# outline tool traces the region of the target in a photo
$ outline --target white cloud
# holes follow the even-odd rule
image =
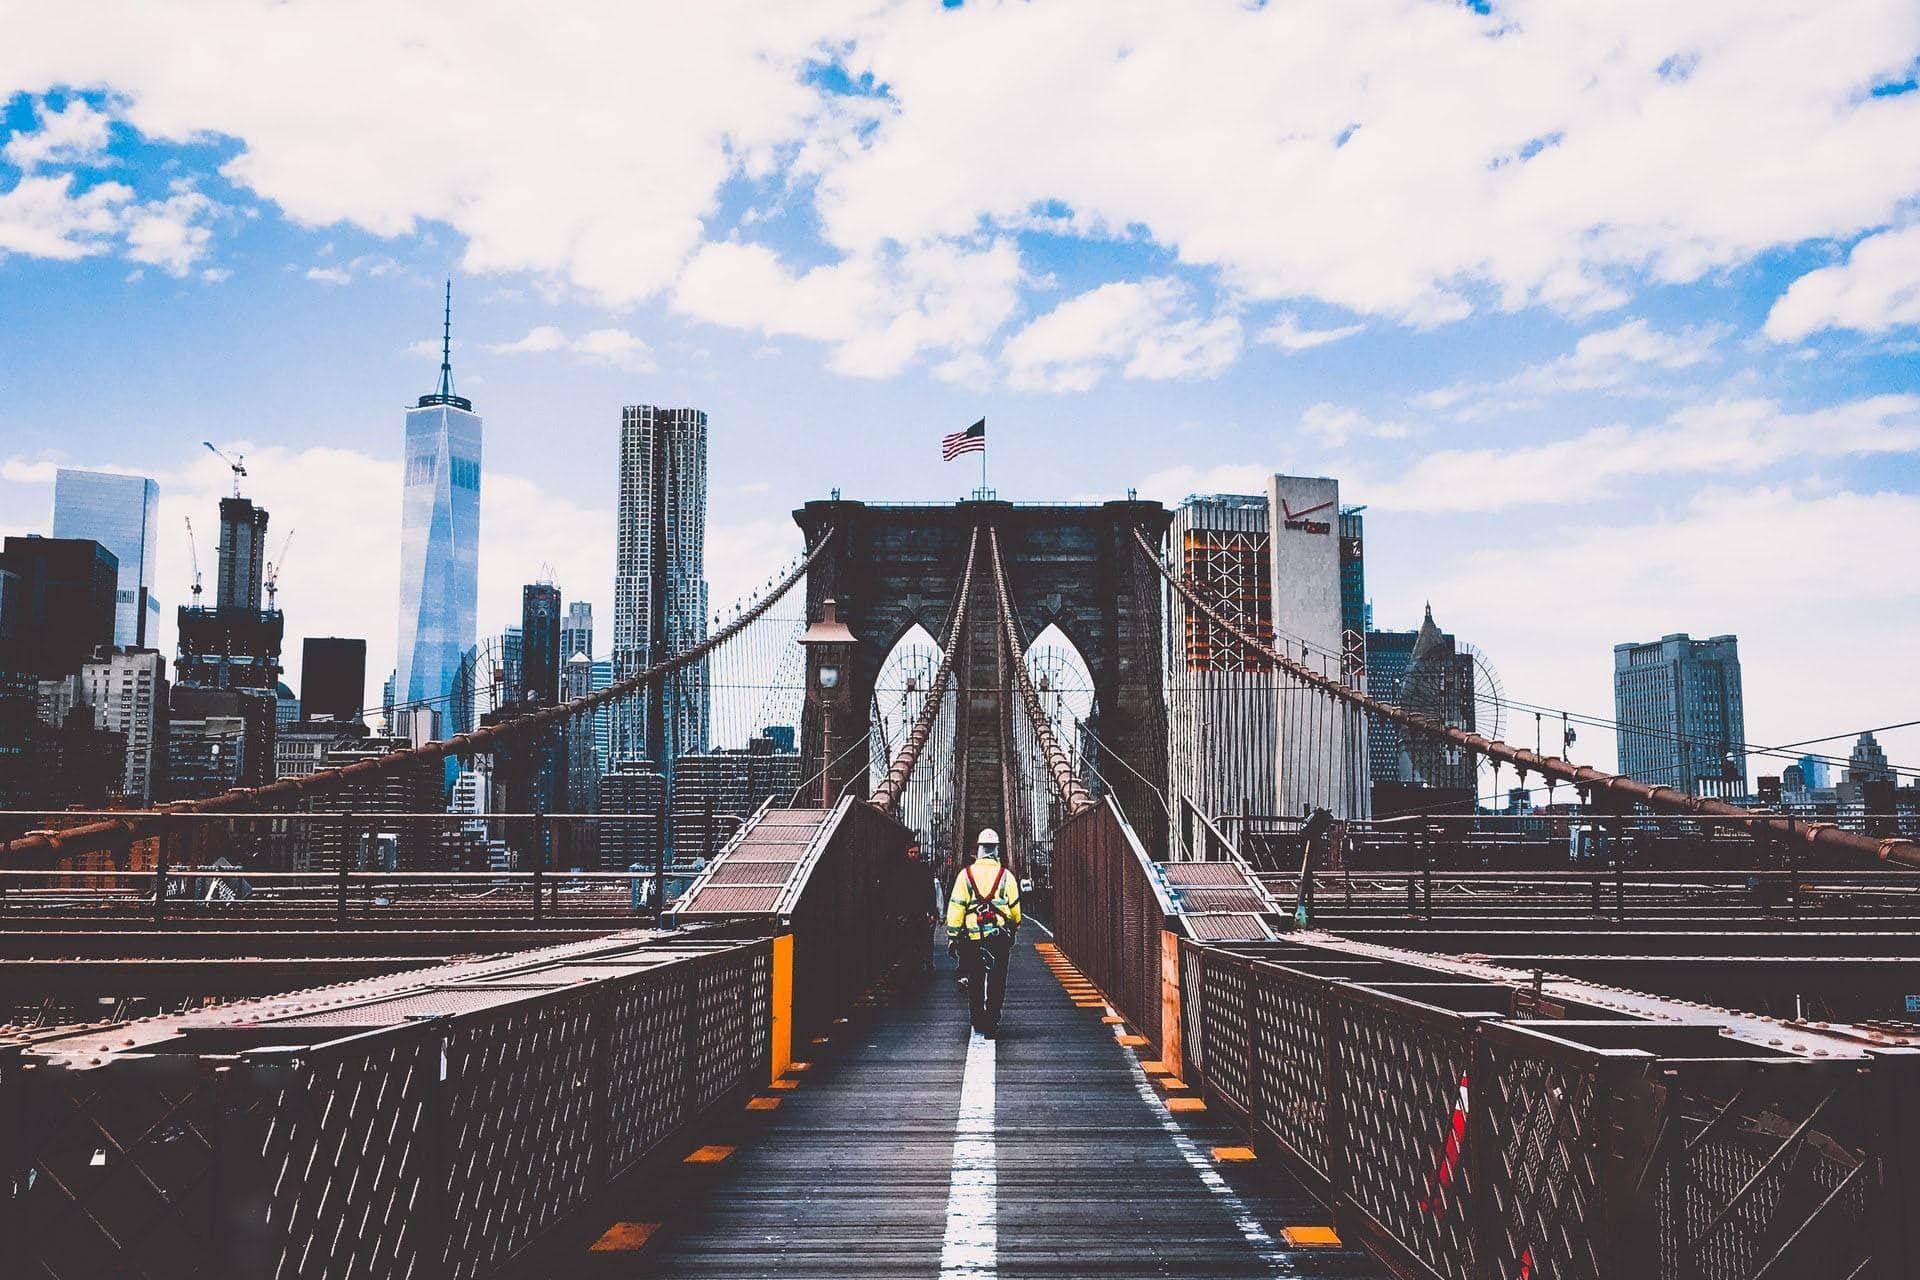
[[[1328,448],[1341,448],[1356,440],[1400,440],[1409,438],[1415,433],[1411,426],[1401,422],[1376,420],[1354,409],[1323,402],[1310,406],[1302,416],[1301,427],[1305,434]]]
[[[75,194],[72,173],[55,176],[24,175],[11,190],[0,194],[0,259],[10,253],[68,261],[107,252],[120,223],[118,209],[132,198],[133,191],[120,183],[104,182]]]
[[[497,354],[514,355],[568,352],[583,360],[607,364],[631,372],[651,372],[657,367],[649,348],[642,339],[622,329],[612,328],[594,330],[571,339],[558,326],[542,325],[532,329],[520,339],[505,343],[489,344],[488,349]]]
[[[982,248],[942,243],[907,249],[879,249],[795,274],[763,245],[730,242],[707,245],[690,261],[674,292],[674,308],[696,319],[775,337],[794,336],[833,344],[829,367],[848,376],[883,377],[895,374],[924,353],[951,353],[949,373],[973,369],[977,363],[965,359],[991,339],[1017,307],[1021,270],[1014,242],[999,238]]]
[[[1882,455],[1920,451],[1920,395],[1882,395],[1795,414],[1765,399],[1729,400],[1682,409],[1657,426],[1609,426],[1539,445],[1451,450],[1426,455],[1395,479],[1376,479],[1364,485],[1365,500],[1374,506],[1412,512],[1485,512],[1546,503],[1562,505],[1594,502],[1621,493],[1631,480],[1662,475],[1729,475],[1758,473],[1792,459]]]
[[[1204,468],[1182,465],[1157,471],[1147,476],[1138,486],[1138,492],[1144,498],[1174,506],[1194,494],[1264,494],[1277,468],[1258,463],[1230,463]]]
[[[351,283],[352,276],[343,269],[332,267],[309,267],[305,273],[305,279],[328,285],[341,286]]]
[[[39,126],[38,130],[17,132],[0,149],[0,159],[28,173],[45,164],[79,164],[95,159],[105,150],[109,139],[109,116],[95,109],[83,99],[75,98],[58,110],[43,101],[35,104],[35,113]]]
[[[1248,299],[1308,298],[1417,325],[1542,303],[1576,312],[1620,305],[1640,283],[1694,280],[1777,247],[1885,226],[1920,189],[1920,94],[1870,95],[1920,53],[1920,11],[1907,0],[1844,0],[1813,24],[1794,0],[1704,0],[1657,9],[1515,0],[1484,16],[1467,5],[1370,0],[1332,6],[1112,3],[1095,24],[1074,4],[936,6],[856,0],[798,6],[619,4],[571,9],[531,43],[518,13],[345,1],[327,6],[234,5],[192,16],[129,3],[102,12],[48,8],[20,20],[0,56],[0,86],[35,93],[74,83],[107,87],[117,117],[155,140],[237,139],[223,174],[310,225],[349,223],[386,237],[444,223],[464,237],[468,272],[520,271],[622,305],[669,290],[690,314],[768,333],[802,333],[833,344],[836,368],[863,375],[902,367],[919,351],[950,359],[982,344],[953,333],[954,316],[999,313],[999,290],[930,284],[957,304],[892,287],[906,256],[942,246],[967,263],[983,235],[1045,226],[1052,234],[1151,243]],[[748,207],[818,220],[826,266],[761,274],[785,297],[830,293],[822,316],[784,314],[706,276],[675,287],[689,261],[711,272],[707,224],[730,181],[764,187]],[[821,87],[809,70],[829,60],[881,89],[846,96]],[[83,103],[59,115],[69,155],[100,127]],[[1142,356],[1141,376],[1206,360],[1178,343]],[[1285,350],[1327,334],[1279,323],[1266,336]],[[423,142],[415,120],[459,121]],[[649,50],[648,74],[633,74],[633,49]],[[871,299],[861,278],[879,271],[884,287]]]
[[[1308,350],[1343,340],[1363,332],[1366,327],[1362,324],[1316,329],[1303,326],[1297,316],[1291,313],[1283,313],[1273,324],[1257,333],[1254,339],[1257,343],[1275,346],[1290,353]]]
[[[1906,227],[1871,236],[1855,244],[1845,263],[1815,270],[1796,279],[1771,309],[1765,324],[1765,333],[1776,342],[1795,342],[1827,329],[1848,329],[1881,334],[1897,326],[1920,325],[1920,222]]]
[[[232,270],[227,268],[208,268],[201,271],[201,277],[205,282],[213,284],[223,283],[231,278],[233,274]]]
[[[1068,210],[1060,221],[1082,236],[1145,235],[1257,297],[1312,297],[1359,312],[1432,325],[1489,302],[1504,309],[1542,302],[1576,311],[1619,304],[1632,279],[1691,280],[1775,246],[1878,224],[1920,187],[1920,98],[1865,93],[1909,64],[1920,45],[1920,12],[1904,0],[1853,0],[1816,27],[1789,1],[1708,0],[1659,10],[1514,2],[1487,17],[1463,5],[1382,2],[1331,6],[1110,4],[1093,24],[1076,6],[1040,4],[897,10],[851,50],[850,67],[887,85],[891,108],[867,142],[824,173],[819,201],[830,241],[849,249],[887,238],[965,235],[982,219],[1016,220],[1041,203]]]
[[[1637,390],[1648,372],[1671,373],[1691,369],[1711,359],[1716,346],[1727,333],[1722,327],[1688,328],[1674,333],[1655,329],[1642,318],[1581,336],[1572,352],[1497,382],[1458,382],[1423,394],[1416,401],[1426,408],[1452,411],[1452,416],[1465,420],[1537,405],[1553,396],[1581,392]]]
[[[142,204],[128,211],[125,229],[126,255],[130,260],[155,266],[176,277],[184,277],[207,251],[213,233],[199,221],[218,212],[220,207],[203,194],[192,190],[179,190],[164,200]]]
[[[1099,286],[1064,302],[1007,339],[1001,351],[1011,387],[1033,390],[1086,391],[1117,367],[1124,377],[1153,380],[1212,376],[1224,370],[1240,354],[1242,337],[1238,319],[1231,314],[1207,318],[1200,316],[1189,293],[1172,277],[1155,277],[1138,283],[1117,282]]]
[[[631,372],[652,372],[657,366],[646,343],[635,335],[616,327],[588,331],[573,342],[570,349],[585,359],[610,365]]]

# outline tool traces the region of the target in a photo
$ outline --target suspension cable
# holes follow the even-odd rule
[[[1312,670],[1252,636],[1199,596],[1192,586],[1168,568],[1137,526],[1133,535],[1144,557],[1191,606],[1254,652],[1268,658],[1305,685],[1418,733],[1516,767],[1523,780],[1527,771],[1574,785],[1582,793],[1593,791],[1660,809],[1711,816],[1739,818],[1780,837],[1808,845],[1920,867],[1920,843],[1904,838],[1884,838],[1843,830],[1836,825],[1774,815],[1755,822],[1753,812],[1718,800],[1694,796],[1665,785],[1651,785],[1527,749],[1415,715]]]
[[[469,756],[508,745],[637,692],[700,660],[765,614],[797,582],[831,542],[835,531],[829,530],[809,553],[766,595],[706,639],[595,692],[508,720],[439,741],[257,787],[239,787],[208,798],[162,805],[157,810],[55,831],[34,832],[0,846],[0,855],[42,854],[61,855],[100,850],[153,832],[171,815],[245,810],[333,790],[354,782],[395,773],[420,763]]]
[[[979,532],[976,526],[970,533],[967,558],[953,610],[949,618],[940,664],[918,716],[871,798],[871,802],[883,810],[893,810],[901,800],[921,753],[929,738],[951,678],[956,641],[967,620]]]
[[[1052,779],[1071,816],[1094,807],[1091,795],[1074,770],[1070,759],[1057,740],[1027,671],[1024,655],[1019,645],[997,537],[997,530],[990,526],[988,530],[990,552],[1002,623],[1003,639],[1012,658],[1013,680],[1032,723]]]

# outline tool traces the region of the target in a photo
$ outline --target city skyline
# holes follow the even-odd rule
[[[1178,24],[1130,10],[1099,32],[1066,29],[1047,9],[969,4],[952,13],[794,14],[768,25],[703,14],[681,66],[756,91],[659,107],[659,86],[599,86],[608,118],[648,122],[606,137],[580,124],[581,68],[488,47],[488,30],[431,31],[451,55],[429,112],[467,121],[423,162],[373,106],[292,128],[278,87],[338,83],[345,47],[322,29],[230,17],[223,71],[187,85],[153,52],[212,30],[147,31],[139,17],[103,45],[51,13],[29,19],[38,59],[0,59],[0,313],[13,347],[0,404],[0,533],[46,532],[58,466],[134,472],[160,481],[158,592],[171,609],[191,578],[181,514],[208,521],[230,478],[200,440],[248,454],[247,491],[301,537],[280,593],[291,634],[366,635],[372,682],[389,670],[401,462],[390,407],[413,399],[441,353],[426,324],[450,272],[463,294],[462,385],[488,407],[478,633],[498,633],[545,563],[564,592],[612,617],[615,408],[630,403],[702,404],[713,416],[708,574],[717,603],[742,595],[798,545],[787,511],[834,488],[881,500],[961,497],[977,473],[933,462],[938,435],[992,416],[991,479],[1021,500],[1257,491],[1274,472],[1331,475],[1368,513],[1368,585],[1382,629],[1417,626],[1424,600],[1492,657],[1516,695],[1601,715],[1611,706],[1609,647],[1626,635],[1739,633],[1751,737],[1793,739],[1810,653],[1834,734],[1876,721],[1884,674],[1920,660],[1920,593],[1885,567],[1920,555],[1920,402],[1911,383],[1920,238],[1912,224],[1920,19],[1907,4],[1870,4],[1810,31],[1774,7],[1640,17],[1440,4],[1418,10],[1429,55],[1409,63],[1363,5],[1313,17],[1209,7]],[[1138,166],[1100,178],[1064,162],[1063,141],[1102,150],[1101,119],[1159,121]],[[405,16],[358,52],[367,83],[402,88],[426,18]],[[1469,117],[1438,109],[1468,58],[1503,110]],[[1060,76],[1003,86],[993,48],[1045,56]],[[1100,83],[1108,111],[1089,120],[1046,95]],[[560,108],[503,115],[489,106],[505,83]],[[939,68],[977,64],[997,90],[991,104]],[[541,183],[548,217],[516,216],[510,196]],[[1895,760],[1920,756],[1910,731],[1882,736]],[[1191,102],[1194,70],[1234,89]],[[1405,209],[1434,209],[1417,238],[1399,234]],[[1829,634],[1822,618],[1866,618],[1857,634]],[[72,369],[113,367],[77,396]],[[620,48],[629,17],[615,17],[599,48]],[[1580,750],[1605,763],[1613,744],[1596,734]],[[1791,29],[1795,59],[1766,56]],[[1303,69],[1293,48],[1333,50]]]

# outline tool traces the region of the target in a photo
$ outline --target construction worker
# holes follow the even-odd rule
[[[1018,878],[1003,864],[999,834],[991,828],[979,832],[974,860],[958,874],[948,900],[946,920],[950,952],[958,959],[968,987],[972,1027],[983,1036],[992,1037],[996,1032],[1014,938],[1022,919]]]

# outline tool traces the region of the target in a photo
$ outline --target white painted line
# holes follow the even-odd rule
[[[1030,924],[1039,929],[1050,939],[1055,937],[1054,932],[1046,925],[1037,919],[1027,917],[1023,919],[1023,924]]]
[[[1133,1052],[1122,1047],[1133,1077],[1136,1090],[1152,1111],[1181,1156],[1208,1190],[1219,1199],[1245,1240],[1261,1260],[1275,1269],[1275,1274],[1296,1274],[1295,1266],[1260,1224],[1256,1216],[1219,1173],[1213,1163],[1187,1135],[1165,1106]],[[1114,1026],[1116,1039],[1124,1033],[1124,1027]]]
[[[952,1159],[949,1199],[940,1273],[943,1280],[997,1276],[997,1173],[995,1157],[995,1123],[996,1041],[973,1031],[968,1045]]]

